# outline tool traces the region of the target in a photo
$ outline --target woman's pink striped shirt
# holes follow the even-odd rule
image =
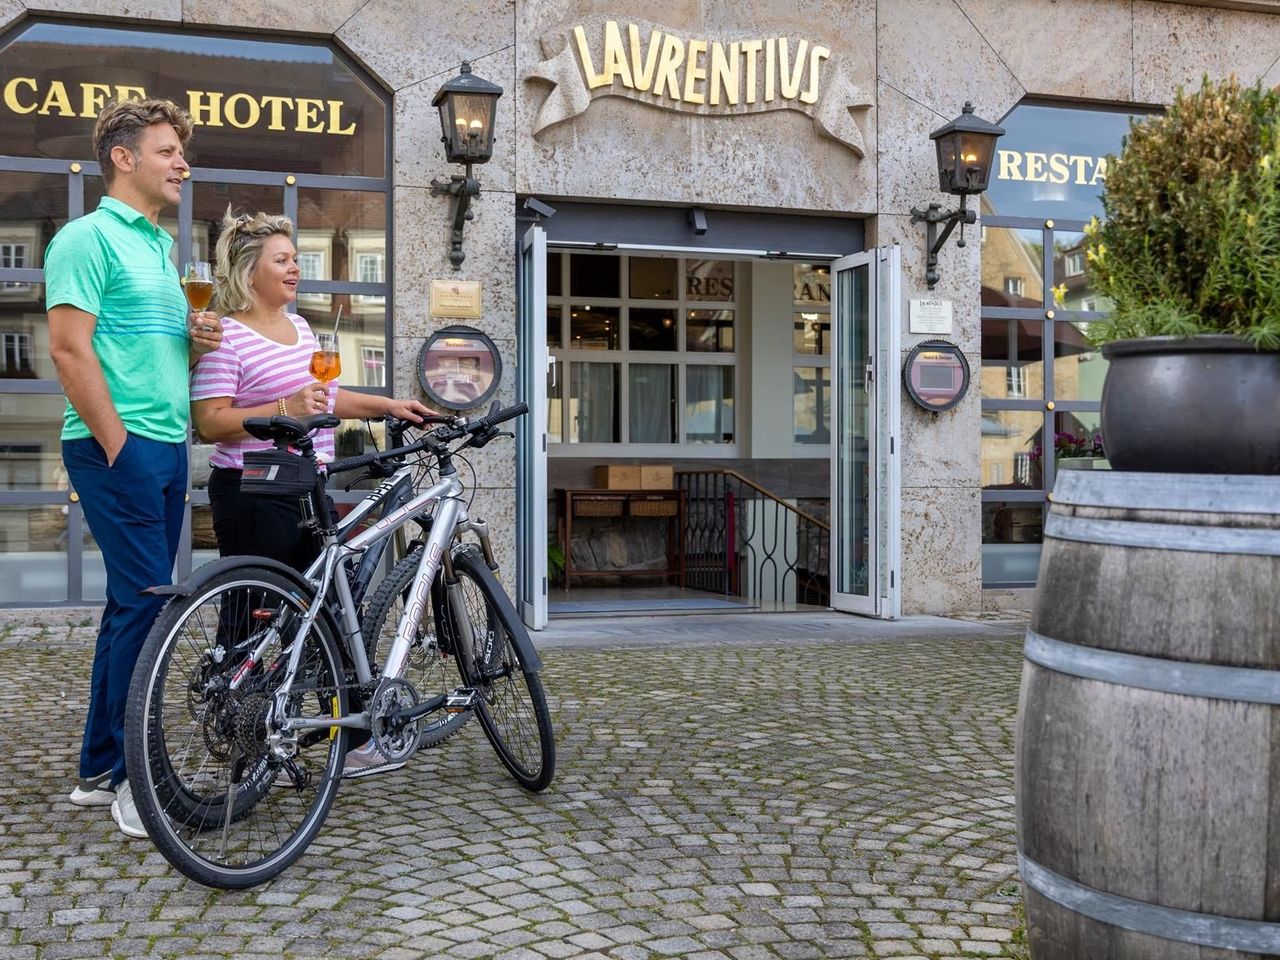
[[[230,396],[233,407],[256,407],[288,397],[315,379],[308,371],[316,340],[307,322],[301,316],[289,314],[297,332],[296,343],[288,345],[266,338],[248,326],[230,317],[222,317],[224,332],[220,348],[201,357],[192,374],[191,397],[193,401]],[[268,449],[272,446],[269,442],[246,438],[241,440],[217,443],[209,461],[212,466],[241,469],[245,451]],[[334,459],[334,430],[319,431],[315,436],[315,450],[322,463]],[[329,382],[329,410],[333,412],[339,381]]]

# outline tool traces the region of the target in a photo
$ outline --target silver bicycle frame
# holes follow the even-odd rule
[[[303,648],[302,638],[313,628],[331,584],[337,595],[344,641],[354,662],[359,683],[368,683],[372,676],[355,605],[346,576],[335,575],[347,561],[380,540],[390,536],[435,504],[433,521],[398,627],[382,670],[383,677],[394,677],[400,674],[414,638],[415,627],[427,610],[431,585],[456,532],[470,525],[466,510],[460,498],[465,489],[455,474],[450,474],[343,543],[342,535],[375,507],[382,485],[364,500],[339,525],[336,531],[328,536],[320,555],[303,574],[316,588],[315,598],[295,631],[284,681],[274,695],[276,716],[282,715],[297,672]],[[340,718],[311,719],[286,719],[281,726],[286,730],[344,726],[368,729],[371,721],[367,713]],[[268,635],[232,679],[231,686],[234,690],[266,651],[273,639]],[[395,483],[400,471],[386,483]]]

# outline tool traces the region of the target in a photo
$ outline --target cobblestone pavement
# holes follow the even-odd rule
[[[306,855],[279,879],[255,890],[233,893],[205,889],[177,875],[148,843],[119,835],[106,808],[78,809],[64,799],[74,775],[94,628],[89,622],[11,613],[0,619],[0,777],[0,957],[447,957],[747,960],[900,956],[920,958],[1025,957],[1015,863],[1012,746],[1021,650],[1016,624],[965,625],[955,636],[758,640],[600,647],[547,644],[544,675],[559,737],[558,778],[544,795],[525,795],[504,773],[476,724],[396,773],[344,784],[324,830]]]

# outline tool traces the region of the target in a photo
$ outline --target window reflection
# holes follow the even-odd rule
[[[984,226],[981,231],[982,262],[982,281],[981,300],[983,306],[1042,309],[1044,293],[1043,276],[1043,231]]]
[[[25,603],[61,601],[67,598],[68,507],[64,506],[33,507],[23,506],[0,506],[0,602],[21,602]]]
[[[1043,397],[1044,388],[1043,339],[1044,320],[1007,320],[984,318],[981,323],[982,335],[982,357],[981,396],[985,399],[1031,399]]]
[[[1090,343],[1087,336],[1089,324],[1072,320],[1060,320],[1054,323],[1054,385],[1055,395],[1058,399],[1100,401],[1107,364],[1100,350]]]
[[[1042,436],[1044,417],[1039,411],[983,411],[981,425],[982,481],[983,488],[1020,489],[1034,489],[1042,486]]]

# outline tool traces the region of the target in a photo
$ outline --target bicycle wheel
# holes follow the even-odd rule
[[[126,716],[126,762],[138,811],[150,837],[167,860],[182,873],[207,886],[232,889],[254,886],[279,874],[303,853],[320,829],[338,789],[347,740],[347,728],[331,726],[290,732],[281,730],[275,707],[299,624],[312,600],[288,578],[270,569],[248,565],[214,575],[188,596],[173,598],[161,613],[142,648],[132,680]],[[325,719],[346,715],[347,697],[337,645],[320,619],[301,640],[298,669],[283,711],[286,718]],[[231,690],[231,678],[242,675],[239,686]]]
[[[396,635],[410,586],[417,571],[424,548],[418,547],[402,559],[380,585],[369,604],[362,628],[371,669],[378,669]],[[404,675],[425,699],[454,690],[460,682],[460,674],[450,666],[451,655],[441,646],[434,616],[428,613],[415,627],[415,638],[409,652]],[[421,719],[420,748],[437,745],[459,730],[470,718],[470,712],[450,713],[438,711]]]
[[[470,544],[454,550],[453,565],[459,584],[448,588],[450,596],[449,620],[456,651],[466,639],[457,636],[457,613],[451,603],[461,602],[470,625],[468,681],[479,693],[476,706],[483,729],[499,757],[517,782],[530,791],[544,790],[554,776],[555,748],[551,720],[540,678],[536,672],[527,672],[519,648],[510,638],[525,631],[507,595],[489,569],[480,551]]]

